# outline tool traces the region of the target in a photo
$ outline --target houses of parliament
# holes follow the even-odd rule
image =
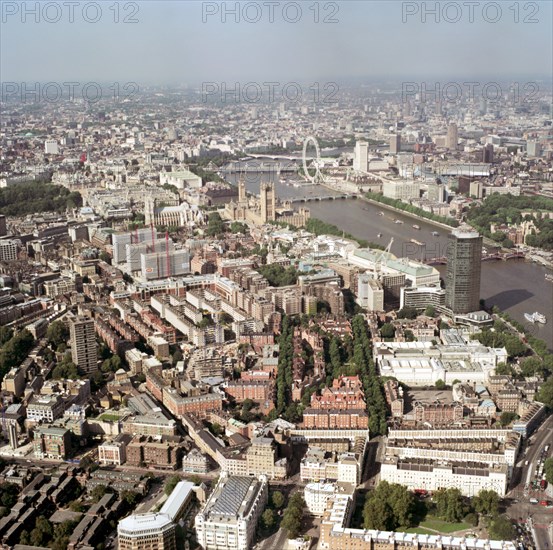
[[[303,207],[295,211],[290,201],[285,201],[278,204],[275,189],[273,183],[261,183],[259,198],[255,197],[248,197],[246,193],[245,182],[241,179],[238,184],[238,202],[232,201],[226,205],[223,213],[224,217],[233,221],[245,221],[250,222],[256,225],[261,225],[275,221],[299,227],[304,227],[310,216],[310,210]]]

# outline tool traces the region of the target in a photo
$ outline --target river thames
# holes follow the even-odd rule
[[[338,199],[329,201],[318,201],[305,204],[311,211],[311,216],[335,225],[356,237],[387,246],[391,239],[395,239],[390,250],[398,257],[405,256],[417,259],[446,256],[448,230],[428,223],[421,219],[415,219],[357,199]],[[545,279],[546,268],[538,264],[520,260],[499,261],[482,262],[481,295],[488,305],[495,305],[525,326],[531,333],[547,342],[549,349],[553,349],[553,284]],[[264,181],[274,181],[278,198],[284,199],[292,197],[323,195],[334,194],[321,186],[297,187],[281,183],[275,173],[262,175]],[[250,173],[245,177],[247,190],[258,195],[261,175]],[[537,311],[547,316],[547,325],[529,323],[524,317],[525,312],[532,313]],[[444,278],[446,266],[437,266]],[[228,179],[231,183],[236,183],[236,175],[231,175]],[[421,242],[423,247],[412,243],[411,238]],[[438,232],[438,236],[431,235],[433,231]],[[394,223],[397,218],[402,224]],[[412,228],[415,223],[420,229]]]

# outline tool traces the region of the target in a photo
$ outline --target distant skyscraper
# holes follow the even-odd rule
[[[485,115],[487,112],[487,102],[485,97],[481,97],[479,103],[479,112],[481,115]]]
[[[389,145],[390,151],[390,153],[395,154],[401,151],[401,135],[399,134],[394,134],[390,139]]]
[[[541,154],[541,148],[540,143],[534,140],[528,140],[527,143],[527,155],[531,157],[539,157]]]
[[[493,163],[494,153],[494,149],[493,144],[486,144],[483,149],[483,154],[482,161],[485,163]]]
[[[458,129],[456,123],[450,123],[448,127],[447,136],[447,148],[451,150],[456,150],[458,143]]]
[[[363,141],[357,141],[355,146],[354,157],[354,161],[353,166],[354,170],[362,172],[368,172],[368,143]]]
[[[481,271],[482,236],[470,228],[466,227],[453,230],[448,239],[446,287],[445,305],[455,314],[464,314],[479,310]]]
[[[92,373],[96,371],[98,358],[95,334],[94,320],[83,316],[79,316],[71,320],[70,325],[70,338],[73,363],[79,367],[84,373]]]
[[[58,154],[59,152],[58,144],[56,140],[46,140],[45,143],[45,153],[48,154]]]

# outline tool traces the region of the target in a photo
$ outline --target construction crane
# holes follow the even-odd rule
[[[156,238],[155,232],[155,228],[153,222],[151,224],[151,230],[152,246],[154,254],[156,252],[155,245],[155,236]]]
[[[375,261],[375,266],[374,268],[377,278],[380,278],[382,261],[384,257],[384,260],[386,266],[388,261],[388,256],[390,253],[391,247],[394,241],[393,237],[392,237],[387,247],[377,257]]]

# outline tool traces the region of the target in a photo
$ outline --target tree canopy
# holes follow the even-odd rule
[[[77,366],[71,360],[70,356],[65,356],[62,362],[59,363],[52,371],[52,378],[57,380],[62,379],[68,379],[75,380],[79,377],[78,370]]]
[[[312,217],[307,221],[306,226],[307,231],[316,235],[332,235],[346,238],[357,242],[361,247],[365,248],[369,247],[371,248],[383,250],[383,246],[379,244],[355,237],[352,235],[343,231],[337,226],[324,222],[322,220]]]
[[[553,410],[553,376],[550,376],[541,386],[538,393],[536,397],[537,401],[544,403],[548,408],[548,409]]]
[[[365,502],[363,511],[364,527],[367,529],[373,529],[393,531],[400,527],[409,527],[412,523],[414,514],[416,507],[416,501],[414,495],[402,485],[397,484],[393,484],[383,481],[378,485],[376,489],[370,492]]]
[[[282,519],[281,526],[287,533],[289,539],[293,539],[297,538],[301,531],[302,520],[305,506],[305,502],[301,494],[302,493],[296,493],[289,498],[288,506],[285,511]]]
[[[19,366],[24,359],[26,358],[34,343],[34,339],[32,335],[26,328],[11,337],[0,349],[0,382],[5,375],[12,367]]]
[[[484,515],[491,516],[496,516],[498,512],[499,508],[499,496],[495,491],[491,490],[482,489],[474,498],[472,503],[476,512]]]
[[[64,322],[60,320],[56,320],[49,325],[46,334],[47,339],[52,346],[56,348],[58,345],[66,343],[69,337],[69,330],[67,326]]]
[[[485,346],[497,348],[505,347],[506,350],[510,357],[522,356],[529,350],[521,341],[518,336],[504,331],[492,330],[485,329],[481,332],[472,335],[470,339],[476,339]]]
[[[436,505],[436,511],[437,515],[446,521],[453,523],[461,521],[470,510],[470,508],[467,503],[460,490],[456,488],[451,488],[445,489],[441,488],[433,493],[433,500]]]
[[[231,232],[237,234],[235,233],[246,234],[248,231],[248,226],[245,224],[241,222],[233,221],[230,226],[230,230]]]
[[[115,372],[121,368],[123,364],[121,359],[118,355],[114,355],[109,358],[103,361],[101,367],[101,371],[105,373],[111,372]]]
[[[181,480],[180,476],[176,475],[172,475],[174,476],[169,477],[166,482],[165,484],[164,491],[166,495],[170,495],[173,491],[176,486]]]
[[[271,500],[274,507],[278,509],[282,508],[284,504],[285,500],[283,493],[279,491],[274,491],[271,496]]]
[[[516,413],[508,411],[505,411],[501,413],[500,418],[500,424],[503,426],[508,426],[516,419],[518,415]]]
[[[2,346],[11,339],[13,335],[13,330],[10,328],[5,326],[5,325],[1,325],[3,326],[0,326],[0,347]]]
[[[553,250],[553,221],[547,216],[542,216],[540,212],[549,212],[553,210],[553,200],[545,197],[524,195],[520,196],[493,194],[485,199],[481,205],[476,204],[469,210],[467,217],[471,224],[479,229],[484,236],[491,238],[504,245],[508,239],[506,234],[502,232],[492,234],[490,230],[491,224],[499,225],[504,224],[518,224],[526,219],[532,219],[539,231],[535,234],[531,234],[526,237],[526,244],[548,250]],[[538,213],[540,214],[523,214],[524,210]]]
[[[395,328],[393,324],[389,323],[384,323],[380,329],[380,332],[383,338],[393,338],[395,334]]]
[[[510,519],[503,515],[501,515],[492,519],[488,527],[488,531],[491,539],[496,540],[504,540],[508,541],[514,539],[516,535],[515,529]]]
[[[402,201],[403,200],[386,197],[383,194],[370,192],[366,194],[367,198],[396,208],[408,212],[415,214],[420,217],[443,223],[452,227],[458,227],[459,223],[456,219],[451,218],[432,213]]]
[[[545,460],[544,467],[544,471],[546,480],[549,484],[553,484],[553,458],[548,458]]]
[[[298,275],[298,271],[293,266],[285,267],[278,264],[271,264],[258,267],[258,271],[268,280],[270,286],[275,287],[288,286],[296,284]]]
[[[415,319],[417,316],[417,312],[416,308],[410,307],[405,307],[399,310],[397,315],[399,319]],[[429,315],[432,316],[434,315]]]
[[[223,234],[227,229],[219,213],[218,212],[214,212],[209,214],[207,228],[205,233],[209,236],[213,236],[215,237]]]
[[[14,506],[17,501],[19,490],[18,486],[14,484],[5,482],[0,484],[0,505],[10,510]]]
[[[68,208],[78,207],[82,205],[82,198],[79,192],[72,192],[60,185],[32,181],[30,182],[23,182],[16,185],[7,187],[0,189],[0,213],[9,216],[22,216],[39,212],[50,212],[52,211],[61,212]]]

